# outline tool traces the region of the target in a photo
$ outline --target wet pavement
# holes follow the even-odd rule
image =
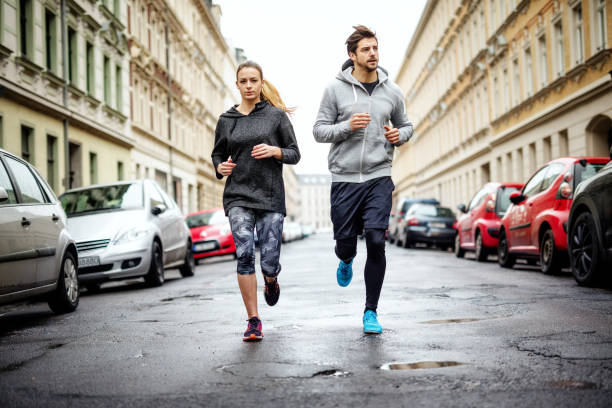
[[[247,323],[235,276],[235,262],[231,257],[214,259],[199,265],[194,278],[181,279],[177,270],[167,272],[168,282],[161,288],[148,288],[139,280],[105,285],[98,294],[82,294],[80,307],[74,314],[54,316],[44,303],[34,302],[0,307],[0,407],[62,406],[259,406],[274,407],[305,406],[470,406],[607,407],[612,399],[612,290],[604,288],[580,288],[569,274],[546,276],[526,264],[511,270],[500,269],[494,260],[483,264],[429,248],[405,249],[387,245],[388,269],[379,307],[379,317],[384,329],[382,336],[363,335],[361,319],[365,294],[362,272],[365,259],[365,244],[360,240],[353,282],[345,289],[335,283],[336,265],[331,236],[325,233],[283,246],[280,302],[272,309],[259,297],[264,339],[261,343],[242,343],[241,336]]]

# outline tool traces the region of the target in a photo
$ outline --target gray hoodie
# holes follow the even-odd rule
[[[328,167],[332,175],[332,182],[361,182],[380,177],[391,175],[391,167],[395,145],[399,146],[408,141],[413,133],[413,127],[406,117],[402,91],[397,85],[389,80],[387,72],[379,66],[377,70],[379,83],[370,96],[361,83],[352,76],[353,67],[349,66],[338,74],[332,83],[325,90],[313,130],[315,141],[322,143],[331,143],[328,159]],[[371,120],[366,128],[350,131],[349,120],[354,113],[369,112]],[[399,128],[400,141],[392,146],[384,136],[384,125]]]

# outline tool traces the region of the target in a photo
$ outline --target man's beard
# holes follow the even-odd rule
[[[358,62],[356,62],[355,65],[359,66],[359,68],[369,73],[373,72],[377,70],[378,63],[375,64],[377,65],[373,68],[371,68],[366,64],[362,64]]]

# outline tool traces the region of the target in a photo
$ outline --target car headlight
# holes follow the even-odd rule
[[[135,228],[128,229],[119,233],[114,241],[115,244],[121,244],[129,242],[140,239],[146,236],[150,233],[150,228],[137,227]]]

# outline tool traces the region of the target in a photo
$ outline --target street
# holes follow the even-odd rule
[[[609,289],[578,287],[569,271],[560,276],[544,276],[535,266],[517,265],[513,270],[501,269],[493,259],[478,264],[471,255],[459,260],[452,253],[430,248],[403,249],[387,243],[387,273],[379,306],[379,318],[384,330],[381,336],[365,336],[362,331],[365,243],[360,240],[353,281],[346,289],[338,287],[335,275],[337,266],[331,234],[320,234],[283,245],[280,301],[273,309],[267,306],[259,290],[259,301],[264,337],[261,343],[243,343],[242,338],[247,319],[236,281],[235,262],[231,256],[201,262],[193,278],[181,278],[177,270],[167,271],[167,282],[160,288],[148,288],[139,280],[106,284],[96,295],[83,292],[77,312],[55,317],[44,302],[30,302],[0,307],[0,407],[67,406],[257,406],[264,407],[323,406],[375,406],[607,407],[612,399],[612,293]]]

